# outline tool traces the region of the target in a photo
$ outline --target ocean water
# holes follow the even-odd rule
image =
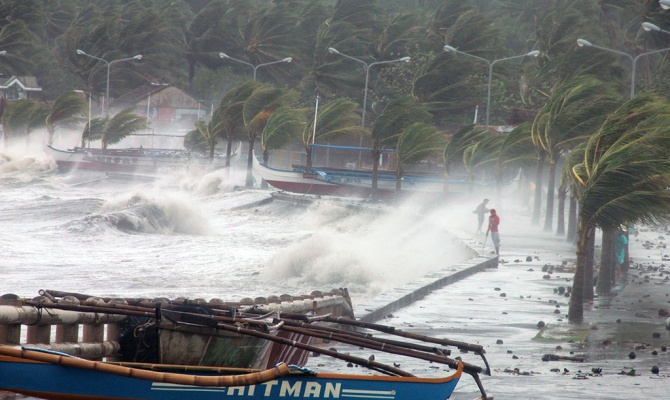
[[[218,298],[233,301],[241,298],[285,294],[308,294],[312,291],[347,287],[354,299],[375,296],[390,288],[403,284],[432,271],[463,260],[468,255],[446,239],[444,223],[420,215],[418,207],[409,206],[387,209],[383,206],[361,207],[357,203],[324,200],[308,205],[292,201],[268,201],[273,191],[243,188],[244,167],[216,171],[186,170],[151,176],[110,175],[98,172],[59,173],[54,163],[37,147],[31,151],[5,149],[0,156],[0,277],[0,294],[13,293],[22,296],[36,296],[39,289],[50,289],[104,296]]]
[[[231,300],[288,293],[295,295],[347,286],[355,306],[428,274],[466,259],[468,254],[448,236],[450,231],[475,233],[476,219],[472,211],[481,200],[480,195],[428,211],[413,201],[392,207],[325,199],[309,204],[288,200],[272,200],[272,190],[244,189],[244,166],[218,171],[187,170],[154,176],[127,176],[90,172],[61,173],[38,146],[0,147],[0,294],[12,293],[27,297],[36,296],[41,288],[114,297],[180,297]],[[484,345],[495,374],[483,378],[484,385],[496,399],[628,399],[665,398],[670,362],[665,354],[654,362],[661,367],[662,375],[650,375],[638,356],[640,376],[622,378],[619,372],[631,366],[629,359],[595,360],[581,365],[566,363],[543,363],[540,356],[553,352],[558,344],[571,351],[570,342],[534,342],[539,318],[552,325],[564,326],[561,313],[555,314],[557,305],[567,308],[567,300],[553,295],[552,287],[569,284],[570,274],[547,281],[541,271],[546,263],[558,264],[574,255],[564,241],[528,228],[528,223],[520,214],[512,219],[510,207],[503,213],[501,257],[510,262],[444,288],[379,322],[422,334]],[[402,364],[402,368],[419,376],[443,376],[446,372],[441,366],[380,355],[379,362]],[[328,371],[351,372],[347,364],[324,357],[311,357],[308,367]],[[471,379],[465,375],[452,398],[473,399],[480,394]],[[338,346],[338,350],[367,359],[369,351],[354,346]],[[604,367],[603,375],[580,379],[577,370],[590,371],[592,367]],[[478,251],[490,251],[490,245],[472,240]],[[467,353],[464,360],[480,365],[476,357]],[[503,299],[495,287],[509,292]],[[539,255],[530,262],[522,262],[529,255]],[[515,367],[528,374],[513,373]]]

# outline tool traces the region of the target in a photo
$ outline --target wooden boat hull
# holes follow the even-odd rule
[[[47,145],[45,149],[46,153],[55,160],[60,170],[91,170],[95,171],[131,173],[138,172],[151,173],[166,169],[182,168],[193,164],[212,165],[222,167],[226,163],[221,157],[217,157],[213,162],[205,158],[196,158],[191,156],[186,152],[178,150],[133,148],[129,149],[94,149],[76,148],[72,150],[63,150]]]
[[[116,370],[123,369],[123,374],[103,372],[108,369],[106,363],[97,363],[76,358],[76,366],[37,361],[16,356],[17,350],[4,351],[0,348],[0,366],[0,389],[35,397],[56,400],[127,400],[136,399],[159,400],[192,400],[229,399],[245,400],[258,399],[283,399],[310,400],[323,398],[334,399],[344,398],[406,400],[424,399],[429,400],[443,400],[451,396],[462,374],[462,363],[453,374],[443,378],[428,378],[348,375],[342,374],[315,373],[311,371],[294,371],[290,374],[259,383],[233,386],[204,386],[167,383],[137,378],[147,371],[143,369],[116,366]],[[202,377],[211,376],[214,371],[201,368],[200,372],[194,374]]]
[[[270,185],[280,190],[293,193],[316,195],[322,195],[357,198],[370,198],[372,191],[372,173],[365,171],[356,171],[338,170],[321,167],[316,167],[309,171],[296,169],[292,171],[275,169],[262,164],[254,156],[253,163],[254,169],[258,175]],[[439,177],[403,176],[401,194],[422,194],[437,195],[444,192],[444,179]],[[382,198],[391,198],[396,196],[396,183],[395,176],[387,173],[379,173],[377,184],[377,197]],[[465,185],[458,185],[452,187],[458,191],[465,191]]]

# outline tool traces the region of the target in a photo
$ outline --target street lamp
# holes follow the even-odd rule
[[[138,60],[142,60],[142,55],[140,54],[133,56],[134,57],[120,59],[109,61],[89,54],[77,48],[76,52],[78,55],[82,55],[101,61],[105,63],[107,67],[106,85],[105,106],[105,114],[107,115],[109,111],[109,102],[110,80],[110,70],[112,64],[125,61]]]
[[[7,51],[6,50],[2,50],[1,52],[0,50],[0,56],[3,56],[7,54]]]
[[[485,122],[486,126],[489,126],[490,110],[491,94],[492,78],[493,66],[498,62],[514,59],[526,57],[537,57],[540,53],[537,49],[524,54],[515,56],[498,59],[490,61],[481,57],[464,52],[457,49],[449,45],[445,45],[443,48],[444,51],[449,52],[453,52],[461,54],[486,62],[488,65],[488,81],[486,114],[486,118]]]
[[[595,45],[584,39],[579,38],[577,41],[578,46],[583,47],[591,47],[605,51],[614,53],[628,57],[631,61],[632,65],[631,80],[631,87],[630,98],[634,97],[635,93],[635,88],[636,66],[637,61],[643,56],[663,52],[670,51],[670,48],[666,48],[653,51],[649,52],[642,53],[634,57],[627,53]]]
[[[364,61],[340,52],[336,49],[332,47],[328,48],[328,50],[330,53],[339,55],[353,60],[363,64],[366,72],[365,83],[363,104],[362,113],[362,119],[361,126],[365,126],[366,107],[367,99],[369,76],[369,71],[371,67],[376,65],[392,63],[401,62],[408,62],[412,59],[409,57],[403,57],[398,59],[392,60],[367,63]]]
[[[662,9],[666,10],[670,9],[670,0],[659,0],[659,3]]]
[[[644,22],[643,24],[642,22],[642,27],[645,31],[650,32],[648,31],[662,32],[670,35],[670,31],[664,30],[652,23],[648,22]]]
[[[292,57],[287,57],[283,59],[271,62],[255,65],[245,61],[234,58],[226,54],[227,53],[220,52],[219,57],[223,59],[229,59],[249,66],[253,68],[253,81],[256,81],[256,77],[257,69],[260,67],[266,66],[279,63],[285,63],[283,62],[289,63],[292,61]]]

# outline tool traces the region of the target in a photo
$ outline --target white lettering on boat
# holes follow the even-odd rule
[[[349,389],[342,389],[342,383],[327,382],[323,384],[313,381],[280,381],[271,381],[259,384],[266,387],[262,391],[264,397],[308,398],[321,399],[338,399],[342,397],[372,398],[379,399],[393,399],[395,393],[391,391],[357,390]],[[232,398],[243,398],[255,396],[256,385],[214,388],[210,387],[203,387],[162,383],[152,383],[152,390],[185,392],[190,391],[196,392],[201,391],[220,391],[228,396]]]
[[[302,382],[298,381],[297,381],[292,387],[290,382],[288,381],[283,381],[280,390],[279,396],[282,397],[286,397],[287,395],[295,397],[299,396],[301,390],[302,384]]]

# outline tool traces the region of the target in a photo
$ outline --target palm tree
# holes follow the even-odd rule
[[[69,129],[79,129],[84,122],[84,113],[88,107],[84,97],[76,92],[72,91],[64,94],[57,98],[55,102],[51,106],[48,115],[46,116],[45,123],[51,143],[51,139],[58,128]]]
[[[296,96],[294,92],[288,90],[276,88],[267,84],[260,84],[250,95],[244,102],[242,110],[242,120],[247,137],[248,145],[248,156],[246,186],[253,187],[253,176],[252,172],[254,152],[254,144],[259,138],[270,118],[276,110],[291,103],[295,100]]]
[[[134,109],[130,108],[122,111],[113,116],[92,119],[90,123],[85,125],[82,136],[82,147],[86,141],[101,140],[101,145],[102,149],[107,149],[109,145],[116,144],[131,134],[148,129],[147,121],[146,117],[134,113]]]
[[[264,164],[268,166],[269,156],[269,152],[272,150],[280,149],[299,136],[306,124],[303,112],[297,109],[294,109],[287,106],[281,106],[271,115],[262,131],[260,138]]]
[[[242,141],[245,137],[243,116],[244,104],[254,91],[262,85],[258,82],[251,81],[246,83],[239,85],[226,92],[221,101],[212,118],[212,123],[215,124],[215,130],[227,141],[226,156],[226,166],[230,166],[230,161],[232,154],[232,145],[235,140]]]
[[[49,112],[49,106],[40,104],[32,100],[25,99],[21,99],[7,106],[2,117],[3,128],[7,139],[11,140],[21,138],[25,139],[27,143],[29,134],[36,129],[45,127],[46,122],[46,118]]]
[[[577,248],[577,263],[568,315],[570,322],[583,322],[583,306],[585,282],[585,267],[588,255],[588,243],[596,226],[604,230],[613,229],[622,224],[628,226],[638,223],[654,225],[670,216],[670,196],[667,190],[670,173],[670,103],[650,95],[639,95],[615,111],[587,143],[582,161],[572,168],[572,178],[582,186],[579,213],[579,230]]]
[[[536,116],[533,123],[531,137],[536,148],[549,165],[549,173],[547,185],[547,200],[544,230],[551,231],[553,227],[555,181],[557,164],[564,154],[577,144],[590,136],[602,123],[609,113],[621,104],[621,99],[611,84],[602,82],[594,77],[586,76],[579,76],[568,80],[557,87],[548,100]],[[542,186],[536,182],[538,187]]]
[[[499,154],[503,141],[502,135],[486,130],[482,132],[477,141],[472,143],[466,147],[463,153],[463,163],[467,173],[468,186],[470,191],[474,190],[475,172],[481,170],[487,167],[495,167],[499,158]],[[493,171],[493,168],[488,169]]]
[[[199,150],[208,155],[211,162],[214,157],[215,149],[220,137],[215,127],[217,123],[213,120],[208,123],[204,121],[198,120],[195,124],[196,129],[187,134],[184,139],[185,147],[191,150]]]
[[[468,147],[482,139],[486,135],[490,133],[487,129],[473,125],[467,125],[449,137],[443,151],[443,158],[445,169],[445,178],[444,193],[448,192],[452,163],[459,162],[463,167],[464,153]]]
[[[360,127],[360,117],[355,114],[356,104],[350,100],[346,99],[338,99],[327,103],[317,111],[316,108],[304,110],[307,123],[303,126],[302,135],[302,142],[305,150],[306,158],[306,167],[312,168],[312,143],[321,142],[346,136],[364,135],[368,134],[368,130],[364,128]],[[316,120],[313,116],[316,111]]]
[[[415,102],[413,98],[409,96],[405,96],[394,100],[390,102],[379,116],[373,123],[371,131],[371,157],[373,173],[372,178],[371,193],[372,197],[376,196],[378,180],[378,174],[379,160],[382,153],[386,148],[394,148],[399,134],[416,122],[428,122],[431,117],[426,108],[422,103]]]
[[[412,163],[420,161],[433,154],[439,153],[444,147],[445,142],[444,133],[440,131],[433,125],[421,122],[417,122],[409,126],[398,135],[395,151],[396,159],[396,195],[402,190],[402,178],[405,166]]]
[[[502,137],[502,141],[495,165],[496,188],[497,202],[502,200],[501,194],[505,169],[512,169],[515,171],[519,170],[531,164],[534,159],[534,150],[531,138],[531,124],[526,122],[516,126],[513,130]]]

